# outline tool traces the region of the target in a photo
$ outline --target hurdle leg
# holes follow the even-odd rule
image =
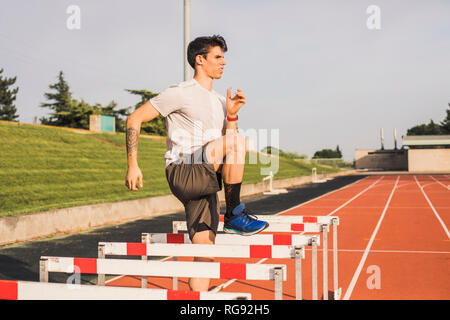
[[[274,273],[275,291],[275,300],[282,300],[282,288],[283,274],[283,270],[281,267],[278,267],[274,268]]]
[[[178,277],[173,277],[173,290],[178,290]],[[173,257],[174,262],[175,261],[178,261],[177,257]]]
[[[318,300],[318,296],[317,271],[317,243],[315,239],[312,239],[312,299],[314,300]]]
[[[40,262],[40,266],[39,270],[40,276],[40,282],[48,282],[48,260],[46,259],[41,259]]]
[[[141,242],[144,243],[149,243],[148,234],[146,233],[142,233],[141,238]],[[141,279],[141,288],[147,288],[147,278],[146,276],[142,276]],[[148,259],[147,255],[143,255],[142,257],[141,255],[141,260],[145,260],[144,261],[148,260]]]
[[[324,224],[326,225],[322,225],[323,241],[323,300],[328,300],[328,241],[327,237],[328,231],[328,225]]]
[[[173,277],[173,290],[178,290],[178,277]],[[172,232],[174,233],[178,233],[178,223],[175,221],[173,221],[172,224],[173,228]],[[173,260],[176,261],[177,261],[177,257],[173,257]]]
[[[174,222],[173,220],[172,225],[173,226],[172,231],[174,233],[178,233],[178,224],[175,220]]]
[[[337,232],[338,222],[337,218],[332,220],[333,228],[333,271],[334,291],[334,300],[338,300],[340,299],[341,291],[338,286],[338,253]]]
[[[302,300],[302,261],[301,261],[304,256],[304,248],[302,247],[300,248],[295,248],[295,269],[296,289],[296,300]]]
[[[147,243],[147,244],[151,243],[150,234],[151,233],[142,233],[141,235],[141,239],[142,243]]]
[[[99,245],[98,248],[98,258],[101,259],[105,259],[105,252],[104,245]],[[97,285],[102,286],[106,285],[105,284],[105,274],[98,274],[98,281]]]

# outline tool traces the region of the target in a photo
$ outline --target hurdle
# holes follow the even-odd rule
[[[234,263],[202,262],[168,261],[157,261],[114,259],[81,258],[77,257],[58,257],[42,256],[40,259],[40,282],[48,282],[49,272],[89,274],[131,275],[145,277],[176,277],[199,278],[222,279],[263,280],[267,280],[274,281],[275,293],[275,300],[282,300],[282,281],[286,281],[286,265],[280,264],[256,264]]]
[[[289,223],[294,224],[315,223],[321,225],[322,229],[323,243],[323,261],[324,279],[323,284],[324,300],[328,300],[328,254],[327,256],[328,248],[328,243],[327,234],[329,230],[329,225],[333,226],[333,272],[334,300],[339,299],[341,294],[341,289],[338,285],[338,251],[337,234],[339,222],[339,217],[335,216],[307,216],[285,215],[276,215],[278,216],[269,215],[265,216],[261,215],[256,218],[266,221],[270,224],[277,223]],[[221,216],[219,220],[223,221],[223,216]]]
[[[268,180],[269,180],[269,191],[265,191],[262,193],[265,195],[274,195],[282,193],[286,193],[289,192],[285,189],[274,189],[273,186],[273,178],[274,176],[272,171],[269,172],[271,173],[267,176],[263,178],[263,185],[264,191],[265,189],[265,181]]]
[[[317,174],[317,169],[314,167],[312,170],[312,183],[323,183],[327,181],[329,179],[318,179]]]
[[[255,244],[247,245],[202,244],[158,243],[151,243],[143,236],[143,243],[103,242],[99,242],[99,252],[103,253],[103,259],[107,255],[125,255],[154,256],[193,257],[247,258],[290,258],[295,259],[295,269],[296,297],[297,301],[302,299],[302,274],[301,276],[302,264],[301,259],[305,259],[305,252],[304,247],[297,246],[277,245],[259,245]],[[173,288],[177,290],[177,281],[175,277]]]
[[[232,234],[223,234],[217,233],[215,240],[215,244],[236,245],[284,245],[301,247],[310,246],[312,247],[313,255],[316,258],[315,263],[312,264],[312,268],[316,269],[311,273],[316,276],[313,280],[313,284],[317,284],[317,246],[320,245],[320,236],[316,235],[284,234],[257,234],[250,237],[244,237],[240,235]],[[187,233],[142,233],[142,242],[151,243],[181,243],[190,244],[191,242]],[[296,300],[302,300],[302,283],[300,277],[300,281],[296,283]],[[296,274],[301,275],[301,269],[302,267],[301,262],[296,263]],[[313,286],[313,291],[317,290],[317,286]]]
[[[293,232],[316,233],[322,233],[323,237],[323,275],[324,279],[323,284],[323,296],[324,300],[328,300],[328,259],[327,236],[329,229],[329,223],[333,224],[333,255],[334,299],[340,299],[341,290],[338,286],[337,246],[337,226],[339,222],[338,217],[317,217],[317,221],[314,217],[290,216],[265,216],[262,219],[269,222],[269,226],[262,233],[269,232]],[[313,298],[315,301],[318,297],[317,290],[317,252],[315,249],[315,245],[313,245],[312,258],[312,264]],[[186,221],[172,221],[173,233],[178,233],[178,231],[186,231],[187,229]],[[223,231],[224,221],[222,215],[219,220],[218,231]]]
[[[42,282],[20,281],[0,280],[0,300],[101,300],[251,300],[251,293],[220,292],[216,293],[208,292],[178,290],[156,289],[146,289],[126,287],[101,286],[74,284],[52,283]]]
[[[286,234],[266,234],[262,233],[253,235],[250,237],[245,237],[235,234],[225,234],[217,233],[215,240],[215,244],[228,245],[249,245],[253,244],[262,245],[277,245],[300,246],[311,246],[314,240],[317,245],[320,245],[320,237],[316,235]],[[168,243],[191,244],[188,233],[142,233],[142,241],[149,243]]]
[[[269,223],[269,225],[263,232],[295,232],[318,233],[322,233],[322,225],[317,223],[287,223],[281,222],[279,223],[275,222],[273,223]],[[173,229],[173,233],[178,233],[178,231],[187,231],[187,226],[185,221],[172,221]],[[224,222],[219,220],[218,229],[219,232],[223,232]]]

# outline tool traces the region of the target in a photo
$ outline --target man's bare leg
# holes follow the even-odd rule
[[[242,182],[244,170],[246,150],[245,149],[245,138],[241,135],[237,133],[230,133],[208,143],[206,150],[206,154],[208,161],[214,165],[215,171],[218,171],[221,165],[223,164],[221,172],[224,182],[229,184],[233,184]]]
[[[226,205],[226,210],[224,218],[224,231],[228,233],[235,233],[243,235],[250,235],[258,233],[268,227],[268,223],[249,216],[249,212],[245,205],[240,203],[240,193],[244,169],[246,152],[245,147],[245,140],[243,136],[235,132],[227,133],[227,134],[209,143],[206,148],[206,156],[208,161],[214,165],[214,169],[218,171],[222,165],[221,171],[224,183],[224,190]]]
[[[205,230],[195,234],[192,240],[192,244],[215,244],[215,233],[211,230]],[[206,278],[190,278],[188,283],[190,290],[195,291],[208,291],[210,282],[210,279]],[[213,258],[205,257],[194,257],[194,261],[207,262],[213,262],[214,260]]]
[[[226,203],[226,208],[225,219],[229,220],[233,218],[232,210],[240,204],[240,191],[243,177],[246,153],[245,146],[245,140],[243,136],[235,132],[229,132],[225,135],[209,143],[206,148],[206,156],[209,162],[213,164],[216,171],[220,170],[221,166],[221,172],[224,183],[224,191]]]
[[[206,148],[206,155],[209,163],[213,163],[215,171],[217,171],[222,167],[221,173],[225,183],[241,183],[244,171],[245,155],[245,140],[240,134],[229,134],[209,143]],[[207,230],[196,233],[192,239],[192,243],[197,244],[215,244],[215,236],[214,232],[210,230]],[[191,278],[189,281],[189,286],[192,291],[207,291],[210,283],[210,279],[204,278]],[[211,262],[215,260],[212,258],[194,257],[194,261]]]

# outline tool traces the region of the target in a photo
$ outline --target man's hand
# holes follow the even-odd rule
[[[227,96],[226,103],[227,111],[229,115],[236,115],[236,114],[245,103],[245,97],[242,91],[243,90],[237,89],[236,94],[232,99],[231,96],[231,89],[227,89]]]
[[[138,188],[143,188],[143,176],[141,171],[139,167],[137,166],[132,166],[134,167],[129,167],[127,173],[126,178],[125,185],[129,190],[136,191],[140,189]],[[138,182],[138,187],[137,185]]]

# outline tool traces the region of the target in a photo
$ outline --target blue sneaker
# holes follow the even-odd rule
[[[245,204],[241,203],[236,207],[232,210],[233,218],[229,219],[225,219],[224,223],[224,227],[223,232],[244,235],[252,235],[260,232],[267,228],[270,225],[265,221],[258,220],[254,215],[249,215],[249,211],[245,208]]]

